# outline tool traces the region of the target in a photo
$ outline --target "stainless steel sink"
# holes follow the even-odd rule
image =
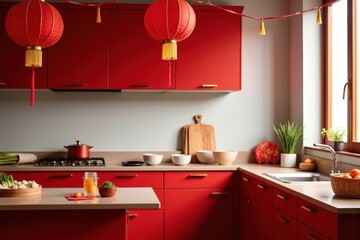
[[[293,172],[291,173],[264,173],[265,175],[285,183],[297,182],[301,182],[330,181],[330,178],[324,175],[318,173],[304,172]]]

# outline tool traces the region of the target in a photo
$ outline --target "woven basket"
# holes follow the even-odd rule
[[[334,193],[338,196],[346,198],[360,198],[360,179],[353,179],[338,177],[336,177],[337,174],[332,173],[331,175],[330,173],[331,185]]]

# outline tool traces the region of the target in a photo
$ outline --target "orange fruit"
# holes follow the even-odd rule
[[[79,192],[75,192],[74,197],[78,198],[82,196],[83,195]]]
[[[358,169],[352,169],[350,172],[350,176],[353,178],[356,176],[360,175],[360,170]]]
[[[360,175],[357,175],[353,178],[356,179],[360,179]]]
[[[308,164],[312,164],[313,163],[312,159],[305,159],[303,162],[303,163]]]

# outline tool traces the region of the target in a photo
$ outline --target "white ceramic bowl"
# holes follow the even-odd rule
[[[173,164],[181,166],[186,165],[188,165],[189,164],[191,159],[191,155],[181,154],[173,154],[171,155]]]
[[[216,162],[222,165],[231,165],[235,160],[237,156],[238,152],[239,151],[227,151],[219,150],[215,150],[213,151],[213,155],[215,162]]]
[[[159,165],[162,162],[163,156],[162,154],[158,154],[146,153],[148,154],[143,154],[143,157],[144,161],[147,165],[151,165],[151,166],[155,165]]]
[[[208,164],[215,163],[213,155],[213,152],[210,150],[197,150],[196,152],[196,156],[199,162],[201,163]]]

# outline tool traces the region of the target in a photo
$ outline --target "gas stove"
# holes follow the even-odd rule
[[[72,166],[76,167],[77,166],[96,167],[101,166],[105,166],[105,159],[101,157],[93,157],[95,158],[83,159],[78,159],[58,158],[49,158],[39,159],[38,164],[37,162],[36,166],[47,166],[45,167],[52,166],[57,167],[68,166]]]

